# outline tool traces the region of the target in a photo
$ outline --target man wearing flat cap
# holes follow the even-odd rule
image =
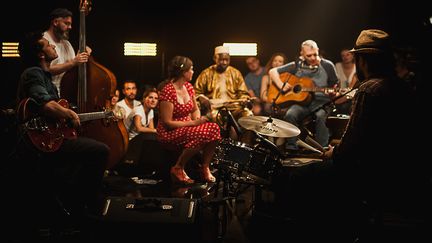
[[[230,65],[230,59],[229,48],[225,46],[216,46],[214,54],[214,64],[202,71],[195,82],[194,86],[197,98],[203,110],[212,111],[213,118],[217,113],[217,109],[220,104],[228,104],[230,110],[235,118],[237,119],[243,116],[248,116],[252,115],[252,111],[238,102],[231,102],[241,100],[246,101],[250,99],[249,93],[243,77],[240,71]],[[236,135],[231,135],[233,139]]]

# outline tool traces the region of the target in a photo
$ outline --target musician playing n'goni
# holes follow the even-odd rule
[[[279,89],[283,88],[283,92],[287,92],[293,88],[287,81],[284,87],[280,75],[282,73],[288,72],[298,77],[306,77],[311,79],[316,87],[333,87],[338,81],[334,64],[330,61],[319,56],[319,49],[317,43],[312,40],[306,40],[301,45],[300,55],[299,60],[293,61],[285,65],[271,69],[269,72],[270,77],[273,82]],[[314,92],[312,95],[312,100],[307,104],[294,104],[290,106],[283,119],[298,127],[302,125],[303,120],[311,115],[311,111],[316,113],[311,117],[315,119],[315,140],[323,146],[328,146],[329,132],[326,126],[326,120],[328,113],[325,109],[317,109],[322,105],[330,101],[330,97],[328,93],[320,92]],[[286,148],[292,150],[297,150],[298,148],[296,144],[297,138],[294,137],[287,140]]]
[[[230,109],[234,117],[237,119],[243,116],[248,116],[252,115],[252,111],[238,102],[241,100],[246,101],[250,99],[250,96],[243,77],[240,71],[230,65],[230,59],[229,48],[224,46],[219,46],[215,48],[214,59],[215,63],[201,72],[196,81],[194,87],[197,97],[202,109],[209,111],[218,106],[229,103],[240,104],[237,106],[230,106]]]

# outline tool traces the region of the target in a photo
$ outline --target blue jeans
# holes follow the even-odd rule
[[[328,101],[324,100],[313,100],[310,104],[306,106],[302,106],[297,104],[292,105],[287,111],[284,117],[284,120],[296,126],[301,130],[303,125],[303,120],[310,115],[312,115],[315,121],[315,140],[322,146],[327,146],[329,138],[329,131],[326,125],[326,121],[328,114],[324,109],[319,109],[313,114],[310,113]],[[298,137],[291,137],[286,140],[286,149],[298,149],[296,142]]]

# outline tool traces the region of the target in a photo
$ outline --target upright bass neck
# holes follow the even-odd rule
[[[82,64],[78,66],[78,91],[77,98],[80,109],[84,109],[86,107],[87,99],[87,68],[86,64]],[[79,52],[86,52],[86,24],[85,19],[90,10],[90,2],[87,0],[80,0],[80,24],[79,47]],[[83,112],[83,110],[80,111]]]

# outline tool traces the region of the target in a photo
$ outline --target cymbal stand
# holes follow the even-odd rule
[[[213,188],[214,192],[214,198],[210,201],[210,205],[216,206],[215,214],[217,221],[217,230],[216,228],[217,238],[218,242],[223,242],[224,237],[226,233],[226,230],[228,222],[228,205],[235,203],[236,197],[231,194],[230,192],[233,185],[233,178],[230,170],[227,165],[223,165],[220,161],[217,165],[218,169],[217,168],[217,173],[215,185]],[[219,197],[220,187],[222,183],[222,195],[223,196]]]
[[[227,226],[229,219],[236,220],[236,204],[238,201],[238,196],[244,192],[250,185],[257,185],[257,183],[252,181],[248,180],[241,176],[243,172],[243,168],[238,168],[235,170],[228,165],[222,163],[218,163],[217,177],[215,184],[213,188],[214,192],[214,197],[209,203],[214,206],[216,206],[215,215],[217,219],[217,237],[218,241],[223,242],[226,232]],[[240,187],[242,185],[247,185],[247,187],[242,190]],[[222,189],[222,193],[221,197],[219,197],[220,189]]]

